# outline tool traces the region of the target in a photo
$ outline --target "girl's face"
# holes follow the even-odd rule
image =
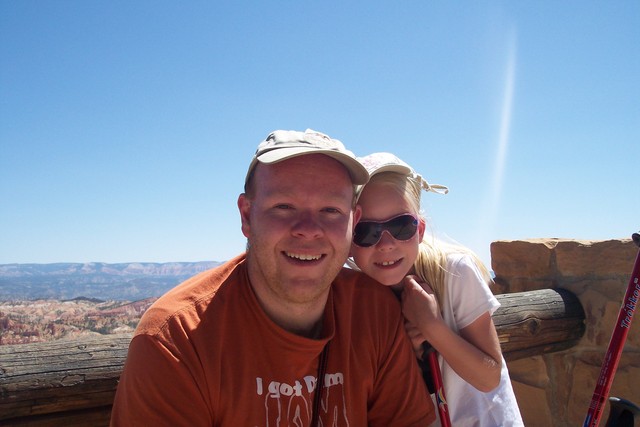
[[[379,241],[374,245],[367,247],[362,247],[352,244],[351,253],[357,266],[365,273],[379,282],[387,286],[393,286],[399,284],[412,268],[418,253],[418,247],[424,233],[425,226],[424,221],[420,219],[417,232],[409,239],[405,241],[395,240],[388,231],[384,231]],[[362,215],[360,221],[384,221],[402,214],[408,213],[419,216],[405,199],[404,194],[400,194],[397,188],[391,185],[379,182],[371,182],[365,186],[358,202],[362,209]]]

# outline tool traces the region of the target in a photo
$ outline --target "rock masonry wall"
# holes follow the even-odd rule
[[[491,244],[492,269],[496,275],[494,293],[508,293],[553,288],[564,288],[574,293],[579,299],[585,311],[586,332],[580,342],[569,350],[512,361],[508,365],[513,385],[526,426],[581,426],[584,422],[601,366],[631,275],[638,249],[630,239],[591,241],[556,239],[532,239],[516,241],[496,241]],[[640,406],[640,314],[635,314],[609,395],[626,399]],[[605,426],[610,405],[606,402],[600,425]]]

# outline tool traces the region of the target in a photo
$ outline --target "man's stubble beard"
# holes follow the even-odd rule
[[[289,303],[300,304],[312,304],[328,292],[331,285],[338,275],[347,259],[349,248],[345,248],[342,254],[334,254],[335,260],[342,259],[342,263],[335,261],[325,269],[324,273],[316,278],[304,278],[287,277],[279,267],[277,262],[272,255],[256,249],[260,247],[259,242],[252,244],[250,239],[247,239],[247,260],[250,280],[261,280],[263,290],[278,298],[283,299]],[[298,295],[292,291],[301,287],[304,281],[310,282],[303,287],[316,291]],[[282,256],[276,253],[276,257]],[[257,285],[253,282],[252,286]]]

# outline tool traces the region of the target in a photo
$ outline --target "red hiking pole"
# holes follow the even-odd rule
[[[593,395],[583,427],[597,427],[601,418],[604,403],[609,393],[631,323],[637,303],[640,298],[640,250],[635,261],[634,267],[610,341],[608,348],[603,361],[600,373]],[[635,233],[631,236],[635,244],[640,247],[640,234]]]
[[[423,359],[426,357],[428,361],[435,391],[436,402],[438,411],[440,418],[440,423],[442,427],[451,427],[451,423],[448,406],[444,389],[442,376],[438,362],[437,353],[433,347],[425,341],[422,345],[423,351]]]

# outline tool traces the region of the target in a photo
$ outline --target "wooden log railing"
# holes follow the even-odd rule
[[[110,411],[119,377],[122,370],[131,336],[108,335],[103,337],[78,340],[61,340],[44,343],[0,346],[0,426],[105,426],[109,424]],[[547,289],[535,291],[498,295],[501,306],[493,316],[505,359],[510,360],[569,349],[579,341],[585,331],[584,312],[576,296],[563,289]]]

